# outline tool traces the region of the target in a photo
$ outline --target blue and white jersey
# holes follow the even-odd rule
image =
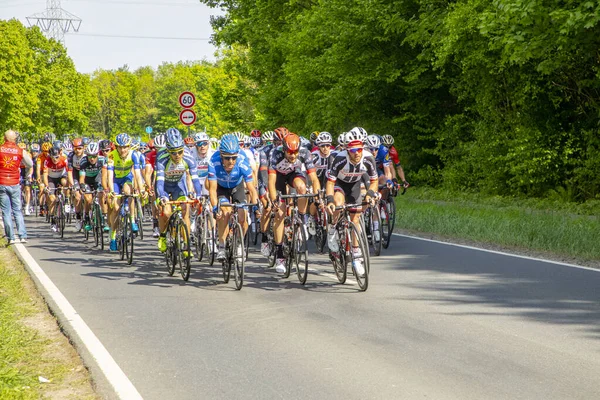
[[[209,181],[217,181],[218,185],[224,188],[228,188],[229,189],[234,188],[244,181],[249,183],[253,181],[252,169],[246,157],[243,152],[238,153],[238,156],[235,164],[231,172],[227,173],[221,163],[220,151],[216,151],[212,156],[209,164],[208,175]]]
[[[203,183],[208,176],[208,170],[210,161],[213,154],[213,151],[209,149],[207,152],[206,156],[201,158],[197,151],[194,153],[198,176]]]
[[[187,174],[189,174],[193,182],[195,193],[200,194],[202,189],[197,173],[196,166],[192,158],[184,154],[181,162],[177,163],[173,162],[167,152],[167,157],[157,158],[156,167],[156,189],[159,197],[169,197],[166,188],[170,191],[174,188],[178,187],[182,189],[183,193],[187,195],[188,191],[187,184]]]
[[[386,167],[390,167],[390,158],[388,149],[382,144],[381,144],[378,151],[377,150],[377,155],[375,158],[376,164],[378,169],[383,170],[385,166]]]

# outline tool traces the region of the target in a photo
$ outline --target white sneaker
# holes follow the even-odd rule
[[[26,207],[25,210],[25,216],[29,216],[31,215],[30,208],[31,207]]]
[[[286,259],[280,258],[279,257],[276,261],[276,272],[281,273],[283,273],[282,274],[286,272],[286,264],[285,266]]]
[[[266,257],[268,257],[270,254],[270,246],[268,242],[266,242],[261,244],[261,254]]]
[[[245,249],[245,247],[241,245],[238,245],[238,248],[236,254],[239,256],[244,257]]]
[[[192,222],[191,220],[190,228],[190,232],[193,233],[194,233],[196,229],[196,225],[195,218]]]
[[[75,224],[75,229],[76,231],[80,231],[82,227],[82,222],[81,220],[77,220]]]
[[[327,241],[329,249],[333,252],[337,252],[339,249],[339,242],[337,233],[336,229],[332,226],[329,230],[327,236]]]
[[[158,227],[154,227],[153,229],[153,233],[152,235],[154,238],[158,238],[160,235]]]
[[[312,215],[308,217],[308,224],[307,222],[308,233],[312,236],[316,235],[316,223],[314,218]]]
[[[52,224],[51,227],[52,232],[56,232],[55,233],[59,230],[58,229],[56,224]]]
[[[25,243],[29,242],[27,240],[27,238],[20,238],[19,241],[20,239],[20,243]]]
[[[374,240],[375,242],[379,242],[380,240],[380,232],[378,228],[377,230],[375,230],[373,234]]]
[[[71,211],[71,209],[70,204],[69,206],[68,204],[64,206],[65,210],[64,210],[66,214],[70,213]]]
[[[357,275],[362,277],[365,273],[365,271],[362,260],[354,260],[353,262],[353,266],[355,270]]]
[[[217,255],[217,260],[223,262],[221,261],[225,261],[226,257],[225,254],[225,250],[223,249],[219,249]]]
[[[10,245],[14,244],[19,243],[17,240],[13,239],[12,238],[9,242]]]

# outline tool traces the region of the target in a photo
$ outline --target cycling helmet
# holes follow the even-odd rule
[[[241,132],[237,131],[232,133],[236,138],[239,141],[237,142],[244,142],[244,137],[245,135]]]
[[[138,139],[134,139],[132,140],[131,149],[134,150],[138,150],[140,146],[140,140]]]
[[[209,139],[208,135],[204,132],[199,132],[194,135],[194,139],[195,143],[204,142],[204,141],[208,141]]]
[[[27,147],[26,143],[22,142],[19,142],[17,145],[19,148],[25,150]]]
[[[166,147],[166,135],[164,134],[160,134],[154,138],[154,143],[153,141],[154,147],[156,147],[157,149],[161,149]]]
[[[63,145],[63,150],[67,153],[69,153],[73,151],[73,147],[71,143],[72,142],[66,141]]]
[[[81,138],[75,138],[72,142],[73,147],[79,147],[83,146],[83,142]],[[65,140],[65,146],[68,142],[68,140]]]
[[[354,142],[359,142],[362,144],[368,135],[366,135],[366,131],[363,130],[365,129],[359,128],[353,128],[353,129],[345,134],[344,141],[346,145],[348,145]]]
[[[345,146],[346,142],[345,139],[347,132],[344,132],[338,136],[337,141],[338,145],[341,146]]]
[[[391,135],[387,134],[385,135],[383,135],[382,140],[383,144],[387,147],[388,147],[394,144],[394,139]]]
[[[260,138],[261,136],[261,131],[256,129],[251,131],[251,137],[256,138]]]
[[[283,127],[278,127],[280,128],[276,128],[274,132],[274,140],[277,140],[282,141],[286,136],[290,134],[289,130],[287,128]]]
[[[85,147],[86,146],[90,143],[90,139],[86,137],[83,137],[82,139],[82,143]]]
[[[100,149],[99,148],[99,144],[95,142],[91,142],[86,146],[85,150],[85,154],[89,156],[90,155],[98,155]]]
[[[261,137],[251,137],[250,139],[251,145],[253,148],[257,148],[261,147],[262,143],[262,141]]]
[[[33,143],[31,146],[31,151],[34,152],[40,152],[40,145],[36,143]]]
[[[318,131],[315,131],[310,134],[310,141],[313,142],[317,139],[320,134]]]
[[[44,142],[41,147],[42,151],[47,152],[52,148],[52,144],[48,142]]]
[[[229,153],[231,154],[238,153],[240,149],[238,137],[234,134],[228,134],[221,137],[220,147],[220,151],[224,153]]]
[[[244,146],[248,147],[249,146],[251,145],[251,137],[247,135],[244,135]]]
[[[180,149],[180,148],[184,147],[184,143],[185,144],[180,132],[176,129],[175,128],[172,128],[168,129],[165,136],[166,136],[166,146],[168,150]]]
[[[57,140],[55,140],[54,142],[53,140],[52,147],[53,147],[60,150],[61,148],[62,150],[63,143],[61,141]]]
[[[184,139],[185,146],[191,147],[195,145],[195,141],[193,137],[189,136]]]
[[[367,139],[368,134],[365,129],[364,129],[360,127],[355,127],[350,130],[349,134],[353,134],[351,136],[352,140],[350,140],[349,136],[347,142],[353,141],[354,140],[358,140],[363,142]]]
[[[323,144],[331,144],[333,140],[331,134],[327,132],[320,132],[315,140],[315,145],[319,146]]]
[[[272,141],[274,136],[274,132],[272,131],[267,131],[263,133],[262,138],[265,141]]]
[[[132,138],[126,133],[121,133],[116,136],[115,141],[117,146],[120,147],[125,147],[130,146],[132,142]]]
[[[57,147],[52,147],[49,152],[49,156],[52,157],[56,157],[60,156],[60,149],[56,148]]]
[[[287,151],[298,151],[300,148],[300,140],[299,136],[293,133],[289,133],[283,140],[282,145],[283,143],[283,148]]]
[[[142,142],[141,141],[139,151],[143,153],[145,153],[149,151],[148,143]]]
[[[374,149],[379,149],[381,142],[378,136],[373,134],[371,135],[369,135],[366,140],[365,143],[367,146],[368,147]]]

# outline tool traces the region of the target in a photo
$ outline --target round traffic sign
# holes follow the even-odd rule
[[[194,111],[189,109],[184,109],[186,110],[182,110],[179,116],[180,121],[183,125],[189,126],[195,123],[196,119],[196,115]]]
[[[191,92],[187,91],[182,93],[181,93],[179,97],[179,103],[181,107],[186,108],[190,108],[194,106],[196,101],[194,94]]]
[[[153,130],[154,129],[150,126],[147,126],[145,129],[145,130],[147,134],[151,134]]]

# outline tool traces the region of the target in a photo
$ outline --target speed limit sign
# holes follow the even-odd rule
[[[179,103],[181,107],[186,108],[190,108],[194,106],[196,100],[194,94],[191,92],[187,91],[182,93],[181,93],[179,97]]]

